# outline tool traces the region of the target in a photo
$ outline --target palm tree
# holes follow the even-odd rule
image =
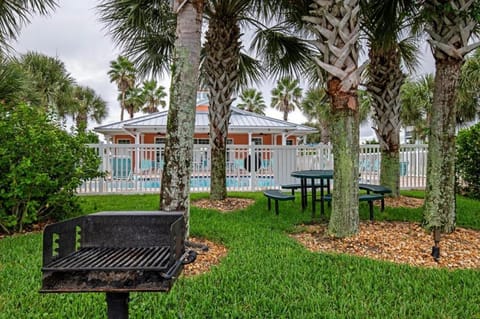
[[[428,40],[435,60],[436,67],[434,93],[430,123],[427,169],[427,184],[425,197],[424,224],[426,228],[435,230],[436,234],[440,232],[451,233],[455,228],[455,158],[456,94],[458,87],[461,67],[464,62],[466,54],[478,47],[480,42],[469,43],[473,36],[478,35],[480,24],[478,17],[479,7],[478,1],[452,0],[427,0],[423,2],[422,13],[425,29],[429,36]]]
[[[302,90],[297,79],[294,80],[290,77],[284,77],[277,81],[277,85],[271,92],[271,107],[275,108],[283,113],[283,120],[286,121],[288,120],[288,114],[292,112],[297,108],[300,108],[301,99],[302,95]]]
[[[96,94],[94,90],[88,87],[76,85],[73,90],[73,104],[69,108],[68,112],[76,124],[77,130],[80,132],[85,132],[88,125],[88,119],[93,119],[96,123],[100,123],[108,116],[107,104],[100,96]]]
[[[480,93],[478,89],[480,86],[480,49],[476,49],[473,55],[466,59],[465,63],[462,67],[458,94],[457,99],[458,106],[457,111],[457,124],[462,124],[474,120],[480,113]]]
[[[173,1],[173,10],[177,15],[176,34],[172,68],[170,94],[170,102],[167,123],[167,130],[165,151],[164,155],[165,161],[162,179],[160,199],[160,209],[168,211],[186,211],[185,216],[187,228],[186,236],[188,236],[189,213],[190,177],[192,171],[193,143],[195,120],[196,92],[198,85],[198,73],[200,62],[202,20],[204,0],[193,0],[186,2],[178,0]]]
[[[230,1],[205,1],[205,15],[209,21],[202,66],[204,83],[209,90],[210,98],[209,114],[211,122],[210,140],[212,153],[211,181],[211,199],[221,199],[226,197],[226,172],[225,165],[226,139],[228,132],[228,119],[230,115],[230,107],[233,100],[233,92],[250,79],[257,80],[260,74],[257,70],[252,79],[241,73],[244,69],[252,70],[252,66],[258,66],[257,62],[239,53],[241,45],[239,27],[241,22],[254,22],[255,29],[264,26],[255,19],[256,15],[269,16],[265,13],[270,10],[278,1],[228,0]],[[103,20],[111,25],[111,31],[124,40],[118,42],[135,51],[137,57],[143,54],[143,58],[140,62],[154,73],[158,72],[162,69],[153,61],[158,61],[158,52],[168,54],[171,44],[170,40],[176,38],[165,32],[157,33],[152,29],[153,34],[148,38],[149,33],[145,32],[144,21],[149,21],[148,25],[153,25],[155,13],[169,19],[162,11],[161,1],[146,2],[143,6],[136,1],[124,1],[120,3],[110,0],[104,2],[100,8],[103,12]],[[268,36],[278,41],[274,51],[271,46],[268,51],[282,57],[276,65],[277,69],[285,69],[289,67],[286,51],[296,55],[296,62],[302,62],[302,58],[309,57],[304,51],[292,45],[301,42],[295,37],[281,37],[279,29],[271,28],[262,33],[258,40]],[[163,43],[166,47],[160,51],[152,43]],[[140,35],[137,40],[133,40],[136,35]],[[173,115],[175,111],[170,107],[170,111]],[[184,100],[182,107],[187,107]],[[251,12],[256,13],[252,17]],[[152,55],[151,59],[147,58]]]
[[[143,94],[142,95],[143,92],[141,88],[137,86],[136,86],[126,91],[125,98],[125,108],[130,117],[130,119],[134,118],[134,113],[139,112],[144,104],[145,104],[145,100]],[[118,100],[121,101],[121,93],[118,97]]]
[[[13,60],[3,59],[0,62],[0,104],[4,107],[12,108],[22,101],[27,101],[34,105],[39,105],[39,97],[32,86],[29,75],[22,67],[20,64]]]
[[[359,124],[359,105],[357,97],[357,90],[361,70],[358,66],[359,13],[360,9],[359,1],[332,1],[315,1],[310,7],[306,6],[307,14],[303,18],[316,38],[312,42],[319,51],[319,55],[314,57],[315,63],[328,73],[326,84],[328,94],[331,100],[331,110],[332,124],[331,128],[332,146],[335,164],[334,179],[335,186],[332,195],[332,211],[328,228],[329,233],[340,238],[356,234],[359,230],[358,192]]]
[[[9,0],[0,2],[0,56],[4,54],[11,49],[8,42],[16,40],[23,26],[30,22],[30,18],[35,14],[46,15],[57,7],[57,1],[53,0],[30,0],[16,1]]]
[[[429,119],[431,112],[433,100],[434,77],[433,74],[428,74],[415,81],[409,79],[402,85],[400,96],[402,112],[401,113],[401,121],[404,127],[410,126],[413,127],[413,139],[425,141],[427,140]]]
[[[73,79],[66,69],[64,63],[57,58],[50,57],[36,52],[28,52],[20,57],[19,63],[28,74],[35,90],[38,94],[41,106],[47,111],[57,112],[63,118],[66,114],[65,106],[71,101],[72,91],[74,83]]]
[[[367,68],[367,78],[366,87],[372,98],[375,125],[374,129],[380,144],[381,157],[380,184],[386,186],[392,190],[391,196],[399,197],[400,193],[400,173],[399,169],[400,161],[400,90],[405,78],[401,65],[403,59],[405,64],[414,67],[417,60],[415,55],[416,47],[413,38],[399,39],[409,25],[414,9],[414,1],[406,0],[385,1],[381,0],[361,0],[362,8],[363,28],[367,35],[367,40],[369,48],[369,64]]]
[[[308,89],[303,100],[302,100],[300,108],[310,124],[312,124],[320,129],[320,142],[327,145],[330,141],[330,121],[329,117],[330,113],[330,105],[329,98],[325,89],[320,86]]]
[[[157,86],[157,80],[147,80],[143,82],[142,95],[144,100],[145,106],[142,110],[145,113],[153,113],[159,111],[158,106],[165,108],[166,104],[165,98],[166,96],[165,88],[162,86]]]
[[[262,115],[266,115],[265,114],[266,105],[262,93],[252,88],[244,89],[239,97],[241,102],[237,104],[237,108]]]
[[[121,113],[120,120],[123,121],[124,120],[125,100],[125,95],[127,90],[135,86],[135,82],[136,74],[136,70],[132,62],[125,57],[120,55],[116,60],[110,62],[110,69],[108,73],[111,82],[115,82],[121,95]]]
[[[243,61],[243,67],[249,61],[242,58],[241,50],[241,25],[249,22],[257,31],[263,27],[259,21],[266,17],[275,5],[275,1],[241,0],[216,0],[208,1],[205,12],[208,20],[208,29],[205,36],[205,56],[202,68],[204,72],[205,83],[210,95],[209,110],[210,130],[209,134],[211,151],[211,177],[210,198],[217,200],[225,199],[227,195],[226,188],[226,150],[228,131],[228,123],[230,115],[230,108],[233,101],[233,94],[240,84],[244,84],[249,79],[241,75]],[[258,80],[259,72],[253,74],[252,80]],[[288,44],[295,49],[298,55],[301,50],[292,46],[293,41]],[[277,43],[281,42],[282,37],[277,37]]]

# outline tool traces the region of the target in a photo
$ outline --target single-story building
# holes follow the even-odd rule
[[[228,144],[239,145],[297,145],[301,140],[305,140],[307,135],[318,131],[313,128],[277,119],[242,110],[235,107],[231,107],[231,115],[229,123]],[[106,142],[116,144],[164,144],[165,140],[168,111],[162,111],[131,119],[104,125],[94,128],[95,131],[104,135]],[[199,98],[196,109],[194,144],[209,144],[209,137],[208,99],[205,94],[199,94]]]

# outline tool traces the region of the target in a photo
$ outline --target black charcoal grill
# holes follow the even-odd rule
[[[185,226],[183,212],[146,212],[103,212],[72,219],[47,226],[44,231],[43,240],[43,276],[41,292],[47,293],[68,292],[107,292],[108,318],[128,318],[128,297],[130,291],[157,291],[168,292],[183,269],[183,265],[194,261],[196,256],[194,251],[186,251],[184,242]]]

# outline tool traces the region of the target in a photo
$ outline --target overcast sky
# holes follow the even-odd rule
[[[62,0],[58,9],[48,17],[34,17],[31,23],[23,28],[20,36],[17,42],[12,44],[19,55],[30,51],[36,51],[52,57],[57,57],[64,62],[67,70],[79,84],[91,87],[108,103],[109,115],[103,124],[120,121],[120,109],[117,99],[118,91],[115,84],[110,82],[107,74],[110,62],[118,57],[119,51],[115,46],[99,21],[95,7],[99,0]],[[434,72],[433,60],[429,51],[423,47],[422,52],[424,57],[422,63],[423,67],[419,74]],[[268,105],[270,101],[270,91],[272,87],[272,83],[266,83],[259,87]],[[367,124],[361,128],[361,139],[374,139],[374,134]],[[289,115],[289,122],[302,123],[306,119],[297,111]],[[275,118],[282,119],[282,114],[268,107],[267,115]],[[164,79],[161,84],[168,88],[169,84],[169,79]],[[99,125],[95,123],[90,123],[90,129]]]

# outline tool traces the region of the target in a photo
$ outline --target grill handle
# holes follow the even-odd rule
[[[193,250],[188,250],[178,259],[166,273],[162,273],[161,275],[163,279],[168,280],[169,280],[173,278],[177,275],[180,268],[184,265],[189,264],[195,261],[197,256],[197,253]]]

